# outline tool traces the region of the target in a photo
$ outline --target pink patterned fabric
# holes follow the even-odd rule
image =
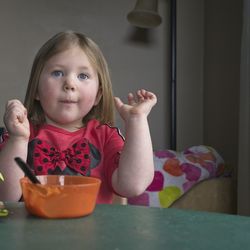
[[[220,176],[224,171],[224,161],[214,148],[207,146],[201,145],[191,147],[182,152],[178,152],[170,150],[163,150],[154,152],[155,173],[153,181],[142,195],[128,199],[128,204],[158,207],[168,207],[176,200],[198,183],[203,180]]]

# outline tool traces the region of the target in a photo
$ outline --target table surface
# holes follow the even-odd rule
[[[129,249],[150,249],[154,250],[158,249],[177,250],[200,249],[221,249],[250,249],[250,218],[241,216],[202,212],[183,210],[171,208],[167,209],[125,205],[97,205],[95,211],[90,215],[85,217],[70,219],[44,219],[32,216],[27,213],[23,203],[6,203],[9,213],[8,217],[0,217],[0,249],[6,250],[33,249],[37,250],[42,249],[71,249],[75,250],[80,249],[112,249],[116,250]]]

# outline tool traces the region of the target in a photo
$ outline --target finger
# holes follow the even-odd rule
[[[152,99],[150,100],[156,99],[156,95],[152,92],[144,90],[141,91],[141,92],[143,95],[145,99]]]
[[[128,103],[129,105],[133,105],[137,102],[136,101],[135,97],[133,93],[129,93],[127,99],[128,99]]]
[[[20,123],[23,123],[25,120],[27,116],[27,111],[22,111],[24,112],[17,113],[17,118]]]
[[[10,113],[22,114],[27,115],[27,111],[25,107],[23,105],[19,100],[11,100],[6,103],[6,111],[5,111],[7,114]]]
[[[5,108],[8,109],[8,108],[12,108],[14,106],[19,106],[23,107],[23,105],[19,100],[15,99],[7,101]]]
[[[150,99],[155,98],[155,96],[152,92],[146,91],[145,93],[145,97]]]
[[[26,118],[26,114],[20,111],[20,112],[18,111],[14,111],[16,112],[9,112],[4,115],[4,121],[6,122],[10,121],[8,122],[13,122],[15,124],[22,123],[24,122]]]
[[[117,109],[120,109],[121,106],[124,105],[124,104],[119,97],[114,97],[114,102]]]
[[[7,120],[11,120],[16,122],[20,122],[23,123],[27,116],[27,111],[26,109],[20,101],[16,100],[11,100],[6,103],[6,109],[4,117]]]
[[[137,95],[138,101],[143,101],[144,99],[145,90],[141,89],[139,90],[137,90]]]
[[[145,89],[141,89],[140,92],[142,96],[145,96],[147,92]]]
[[[6,114],[13,114],[17,116],[24,116],[22,115],[26,116],[27,115],[27,111],[26,108],[22,107],[24,106],[10,105],[11,106],[7,107]]]
[[[140,93],[144,98],[146,98],[150,97],[154,95],[153,93],[148,91],[144,89],[142,89],[141,88]]]

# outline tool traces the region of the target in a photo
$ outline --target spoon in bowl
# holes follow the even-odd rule
[[[19,167],[21,168],[24,173],[30,180],[32,182],[36,184],[41,184],[41,182],[40,182],[32,171],[28,164],[23,161],[20,157],[16,157],[14,158]]]

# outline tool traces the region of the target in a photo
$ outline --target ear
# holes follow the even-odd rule
[[[35,98],[35,100],[40,100],[38,93],[36,93]]]
[[[97,106],[102,97],[102,90],[100,87],[99,90],[98,90],[94,104],[94,106]]]

